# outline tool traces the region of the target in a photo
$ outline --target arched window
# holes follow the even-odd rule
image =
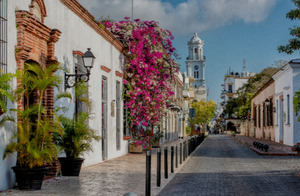
[[[36,20],[37,20],[42,23],[44,22],[44,16],[45,18],[47,14],[46,12],[46,8],[43,0],[32,0],[30,6],[29,5],[30,9],[30,12]]]

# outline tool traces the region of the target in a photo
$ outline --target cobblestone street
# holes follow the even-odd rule
[[[231,136],[217,135],[215,136],[209,136],[192,156],[187,164],[184,165],[182,169],[164,189],[160,193],[161,196],[173,196],[204,195],[208,196],[219,195],[237,195],[246,196],[250,195],[283,196],[298,196],[300,193],[300,176],[296,174],[300,172],[300,158],[291,156],[287,157],[264,156],[260,156],[253,152],[249,149],[235,142]]]
[[[0,191],[0,196],[75,196],[121,196],[129,192],[133,192],[140,196],[145,195],[145,176],[146,164],[145,166],[146,157],[145,153],[141,154],[133,154],[129,153],[127,155],[88,167],[83,168],[79,177],[59,177],[44,181],[43,184],[42,189],[38,191],[22,191],[15,189],[11,189],[2,193]],[[152,195],[157,195],[161,188],[156,187],[156,162],[157,164],[156,153],[157,149],[152,149],[152,155],[151,188]],[[161,178],[161,187],[165,186],[168,182],[175,174],[170,174],[170,148],[169,146],[168,156],[169,164],[168,168],[169,178],[165,180],[163,176],[164,172],[163,162],[164,160],[163,151],[161,159],[162,163],[161,170],[162,177]],[[169,143],[166,145],[171,146],[180,145],[178,144],[184,140],[177,140],[179,141]],[[182,165],[179,165],[175,172],[180,170]],[[188,158],[184,163],[187,163]]]

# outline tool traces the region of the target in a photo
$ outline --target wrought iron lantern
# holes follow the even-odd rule
[[[81,81],[85,82],[89,82],[90,72],[94,64],[94,61],[96,57],[92,53],[90,48],[88,48],[86,52],[83,54],[82,58],[83,66],[86,70],[86,72],[84,73],[78,73],[78,65],[75,66],[75,74],[69,74],[65,73],[65,89],[74,87],[76,84],[77,83]]]

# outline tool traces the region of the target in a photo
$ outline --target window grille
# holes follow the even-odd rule
[[[7,0],[0,0],[0,71],[1,69],[0,73],[6,73],[7,71]]]

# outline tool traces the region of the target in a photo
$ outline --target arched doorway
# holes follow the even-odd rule
[[[227,124],[227,131],[232,131],[236,132],[236,126],[234,124],[234,122],[233,124],[230,120]]]

